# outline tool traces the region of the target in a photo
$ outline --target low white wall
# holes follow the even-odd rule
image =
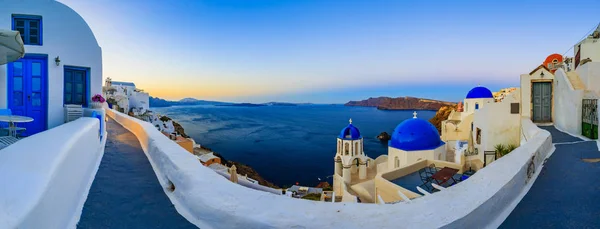
[[[99,121],[95,118],[81,118],[74,121],[20,140],[16,143],[0,151],[0,196],[0,227],[5,228],[74,228],[79,219],[88,193],[103,155],[106,138],[99,140]]]
[[[276,189],[261,185],[257,183],[254,183],[244,179],[241,177],[239,177],[238,182],[238,184],[243,186],[246,187],[262,191],[267,192],[278,195],[282,195],[282,191],[278,189]],[[229,181],[230,175],[228,172],[224,171],[218,171],[212,170],[214,171],[222,176]]]
[[[554,124],[560,129],[573,134],[581,134],[582,130],[582,101],[584,94],[584,90],[575,90],[568,79],[566,73],[563,69],[559,69],[555,72],[554,93]]]
[[[200,228],[388,228],[396,228],[400,225],[406,228],[496,228],[520,200],[533,182],[534,177],[527,180],[527,167],[532,155],[537,155],[535,167],[541,170],[541,161],[552,150],[551,137],[548,132],[533,126],[538,133],[526,144],[481,170],[467,180],[443,191],[415,199],[410,203],[404,203],[380,205],[352,203],[329,203],[296,199],[246,188],[232,183],[210,169],[200,165],[195,157],[161,134],[150,124],[108,109],[107,114],[112,117],[137,136],[164,188],[170,180],[176,188],[173,192],[164,189],[180,214]]]

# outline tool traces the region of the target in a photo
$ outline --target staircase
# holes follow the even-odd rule
[[[570,71],[572,72],[567,72],[567,77],[571,84],[575,90],[585,90],[585,86],[581,80],[581,79],[577,73],[578,72]]]

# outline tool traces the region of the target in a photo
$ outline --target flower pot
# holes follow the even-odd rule
[[[97,109],[102,108],[102,103],[98,102],[91,102],[91,106],[93,109]]]
[[[111,110],[113,107],[111,103],[108,103],[108,106]]]

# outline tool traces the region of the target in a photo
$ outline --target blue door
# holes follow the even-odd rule
[[[14,115],[19,115],[34,118],[33,122],[17,124],[17,126],[26,128],[26,131],[21,134],[21,136],[29,136],[45,130],[47,126],[47,57],[31,57],[27,56],[8,65],[8,83],[9,87],[8,94],[8,101],[9,107]]]

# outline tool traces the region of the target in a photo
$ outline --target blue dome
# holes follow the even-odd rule
[[[397,126],[394,131],[388,145],[401,150],[410,151],[429,150],[437,148],[445,143],[441,139],[437,129],[432,124],[425,120],[416,118],[412,118],[404,121]]]
[[[489,98],[493,98],[493,96],[492,92],[488,89],[484,87],[480,86],[474,88],[469,91],[466,97],[468,99]]]
[[[361,138],[360,132],[359,129],[354,126],[351,123],[341,131],[339,137],[340,139],[351,140],[357,140]]]

